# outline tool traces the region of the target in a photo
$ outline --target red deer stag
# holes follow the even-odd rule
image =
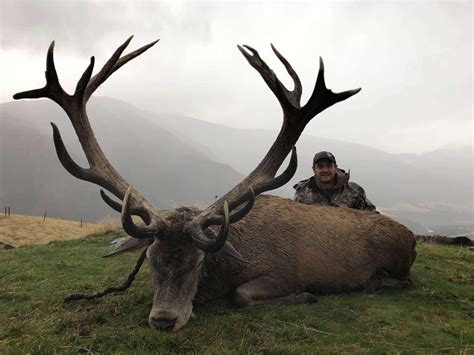
[[[131,236],[115,253],[143,247],[151,267],[153,287],[153,304],[148,321],[151,328],[177,331],[187,323],[192,312],[193,302],[204,302],[234,292],[237,305],[243,307],[266,304],[293,304],[314,302],[316,293],[343,292],[359,289],[378,289],[384,280],[396,281],[403,285],[410,285],[410,268],[416,255],[414,236],[408,229],[389,218],[375,213],[341,208],[304,205],[290,200],[268,195],[256,196],[262,193],[282,186],[292,178],[297,166],[295,145],[304,128],[312,118],[325,109],[358,93],[360,89],[334,93],[326,88],[322,58],[314,90],[307,103],[301,107],[302,86],[298,76],[286,59],[272,46],[273,51],[285,67],[294,84],[293,90],[287,89],[254,49],[248,46],[237,46],[247,60],[258,72],[279,101],[283,111],[283,123],[280,133],[259,165],[241,182],[205,210],[184,207],[178,208],[165,218],[113,168],[105,156],[91,128],[86,111],[86,103],[95,90],[116,70],[154,45],[156,41],[126,55],[122,56],[132,37],[122,44],[93,78],[94,57],[78,82],[73,96],[68,94],[60,86],[53,58],[54,41],[47,52],[46,85],[42,88],[15,94],[14,99],[49,98],[61,106],[69,117],[80,141],[90,167],[85,169],[76,164],[67,152],[57,126],[52,122],[55,148],[60,161],[64,168],[75,177],[97,184],[122,200],[122,204],[113,200],[101,190],[102,198],[113,208],[121,212],[123,228]],[[281,175],[275,176],[290,151],[291,155],[289,165]],[[135,225],[131,215],[140,216],[146,225]]]

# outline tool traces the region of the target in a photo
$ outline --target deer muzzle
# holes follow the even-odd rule
[[[149,316],[148,320],[149,328],[156,330],[162,330],[175,332],[182,328],[185,324],[186,325],[190,317],[192,308],[188,313],[187,311],[182,314],[177,313],[172,311],[162,310],[156,310],[152,309]]]
[[[163,311],[159,311],[157,312],[152,310],[149,317],[148,322],[150,328],[157,330],[171,330],[175,327],[178,316],[179,315],[173,312]]]

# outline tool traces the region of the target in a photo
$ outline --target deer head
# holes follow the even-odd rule
[[[107,159],[98,143],[90,124],[86,110],[87,101],[97,88],[111,75],[122,66],[154,45],[158,40],[125,55],[121,55],[131,40],[131,36],[114,53],[96,75],[92,76],[94,65],[94,56],[78,82],[73,95],[67,94],[60,85],[53,58],[54,41],[48,49],[46,67],[46,85],[42,88],[14,94],[14,99],[26,99],[49,98],[62,107],[71,121],[89,164],[88,168],[81,167],[72,160],[66,149],[57,126],[52,122],[54,142],[58,158],[65,169],[75,177],[99,185],[123,202],[118,203],[101,190],[101,196],[108,205],[121,213],[122,224],[125,231],[143,246],[148,246],[147,257],[151,266],[154,292],[152,309],[149,316],[149,324],[151,328],[177,330],[186,324],[191,314],[193,298],[196,294],[202,265],[206,253],[224,253],[232,257],[239,263],[246,263],[243,258],[227,239],[230,225],[242,219],[252,208],[255,196],[283,185],[291,179],[296,170],[297,160],[295,145],[304,128],[312,118],[325,109],[356,94],[360,89],[334,93],[326,88],[324,77],[324,66],[321,57],[319,71],[313,92],[306,104],[301,106],[302,85],[296,73],[286,59],[272,46],[273,51],[285,67],[294,84],[293,90],[287,89],[254,49],[248,46],[237,46],[242,54],[259,73],[278,100],[283,110],[283,124],[278,136],[258,166],[242,181],[203,211],[185,207],[176,209],[166,218],[162,217],[154,207],[119,174]],[[290,163],[285,171],[277,177],[276,174],[285,159],[291,151]],[[133,223],[132,215],[138,216],[144,221],[144,226]],[[210,226],[219,226],[215,233]]]

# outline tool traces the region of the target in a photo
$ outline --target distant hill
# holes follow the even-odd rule
[[[140,110],[122,101],[106,98],[94,98],[89,105],[89,116],[99,141],[114,166],[150,200],[160,209],[188,203],[207,204],[217,195],[221,195],[251,171],[261,159],[277,135],[276,131],[256,129],[237,129],[184,116],[152,113]],[[286,197],[293,196],[292,184],[311,176],[312,157],[317,150],[331,150],[335,155],[340,167],[351,171],[351,179],[364,187],[370,200],[384,213],[395,217],[418,233],[425,234],[436,225],[471,225],[474,212],[472,193],[472,146],[461,149],[456,153],[446,150],[421,155],[391,154],[358,144],[303,135],[297,144],[299,163],[298,170],[290,183],[271,193]],[[51,210],[55,215],[70,218],[98,218],[110,213],[109,208],[103,204],[98,196],[98,187],[78,180],[68,174],[60,165],[54,151],[49,120],[58,123],[69,149],[78,160],[84,162],[77,140],[65,114],[52,103],[45,101],[26,101],[0,104],[1,141],[0,207],[5,202],[25,213],[42,214],[45,209]],[[317,126],[317,117],[311,124]]]
[[[364,187],[369,198],[383,213],[388,214],[411,226],[416,233],[428,233],[429,226],[449,224],[474,225],[472,151],[472,147],[458,148],[455,153],[448,149],[421,155],[392,154],[363,145],[311,136],[303,134],[297,144],[299,163],[297,172],[290,183],[272,193],[287,197],[293,196],[293,184],[312,175],[311,166],[314,153],[321,150],[328,150],[334,153],[340,167],[351,171],[351,180],[356,181]],[[208,154],[216,160],[228,164],[245,175],[253,169],[272,143],[278,132],[269,130],[255,129],[237,129],[192,118],[175,115],[156,115],[149,113],[144,113],[150,121],[175,133],[201,147],[206,147]],[[309,124],[318,124],[316,119]]]
[[[82,166],[87,166],[77,138],[66,115],[55,104],[44,100],[6,103],[0,105],[0,208],[10,205],[15,213],[43,215],[45,211],[50,215],[63,218],[95,220],[113,212],[100,198],[98,186],[74,178],[61,166],[54,150],[50,121],[57,122],[69,152]],[[171,208],[181,204],[193,204],[204,205],[213,201],[215,195],[221,194],[236,184],[243,176],[228,166],[212,160],[197,148],[187,143],[185,137],[179,138],[174,134],[144,119],[140,112],[129,105],[112,100],[99,98],[91,100],[88,109],[89,116],[96,135],[108,158],[121,174],[159,209]]]
[[[404,162],[418,169],[429,172],[447,183],[447,188],[449,190],[448,186],[452,186],[455,189],[462,191],[467,195],[470,190],[473,199],[473,185],[474,161],[473,157],[474,151],[474,145],[461,147],[442,149],[423,154],[399,154],[398,158]]]

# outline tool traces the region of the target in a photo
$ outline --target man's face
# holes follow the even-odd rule
[[[323,183],[328,183],[335,180],[336,173],[337,169],[337,167],[331,160],[327,159],[319,159],[313,167],[313,170],[315,175],[315,179],[320,182]]]

